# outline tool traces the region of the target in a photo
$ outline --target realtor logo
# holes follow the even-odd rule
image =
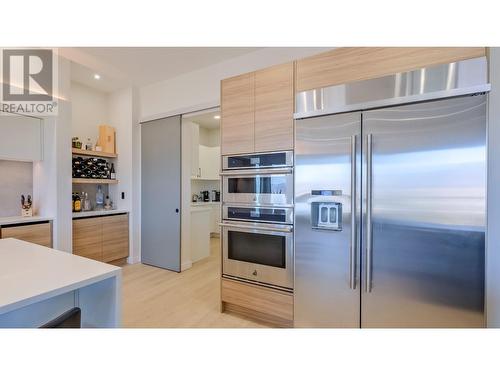
[[[23,114],[56,115],[57,104],[54,100],[54,89],[56,86],[56,81],[57,73],[55,68],[56,64],[52,49],[3,49],[1,54],[2,86],[1,105],[0,109],[4,112]]]

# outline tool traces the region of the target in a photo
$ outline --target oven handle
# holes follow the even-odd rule
[[[293,168],[289,167],[287,168],[262,169],[243,170],[239,170],[225,171],[220,173],[220,176],[226,176],[253,175],[255,176],[267,174],[292,174],[293,170]]]
[[[223,223],[219,223],[219,226],[224,227],[236,228],[245,229],[249,229],[265,231],[290,233],[293,231],[292,227],[288,228],[284,228],[280,227],[279,228],[248,225],[241,224]]]

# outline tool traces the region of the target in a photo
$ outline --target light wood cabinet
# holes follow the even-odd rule
[[[352,81],[371,79],[400,72],[409,71],[428,66],[485,56],[486,50],[482,47],[457,47],[361,47],[349,48],[340,48],[296,61],[295,88],[297,92],[341,84]]]
[[[37,244],[48,247],[52,247],[52,232],[51,223],[40,223],[36,224],[30,224],[14,225],[5,227],[5,226],[0,229],[1,233],[1,238],[14,238]]]
[[[257,71],[255,74],[255,152],[279,150],[288,150],[293,149],[293,124],[294,102],[293,75],[294,77],[293,63],[288,63]]]
[[[291,293],[222,278],[221,283],[221,290],[222,310],[242,314],[252,318],[283,327],[289,327],[293,326],[293,294]]]
[[[114,215],[86,218],[73,219],[73,254],[104,262],[111,262],[129,257],[129,235],[128,214],[119,214]]]
[[[96,217],[92,218],[73,219],[73,254],[101,261],[102,259],[102,217]]]
[[[254,152],[254,82],[255,74],[254,72],[223,80],[221,84],[221,150],[223,154],[233,154],[250,152]]]
[[[294,75],[293,62],[292,62],[253,72],[221,81],[221,151],[222,155],[285,150],[293,149],[293,123],[294,101],[293,79]]]
[[[106,216],[102,218],[102,262],[109,262],[128,257],[129,253],[129,238],[128,215],[115,215],[111,216]]]

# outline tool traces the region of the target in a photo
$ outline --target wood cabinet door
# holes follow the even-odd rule
[[[343,47],[296,61],[296,91],[299,92],[354,81],[370,79],[396,73],[418,69],[427,66],[441,64],[484,56],[486,52],[485,47]]]
[[[102,217],[102,246],[103,262],[110,262],[116,260],[125,258],[129,256],[129,235],[128,214],[121,214],[119,215],[106,216]]]
[[[255,151],[259,152],[268,151],[290,150],[293,149],[293,124],[294,102],[294,86],[293,82],[294,72],[293,62],[284,64],[257,71],[255,74]]]
[[[253,72],[223,80],[221,83],[221,151],[223,155],[231,154],[248,153],[254,151],[254,80],[255,74]]]
[[[50,223],[43,223],[39,224],[31,224],[8,227],[1,228],[1,238],[14,238],[32,243],[37,244],[48,247],[52,247],[52,232]]]
[[[102,217],[97,217],[93,218],[73,219],[73,254],[96,260],[102,261]]]

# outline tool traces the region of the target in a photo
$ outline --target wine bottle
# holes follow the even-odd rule
[[[110,179],[116,179],[116,175],[114,167],[114,163],[111,164],[110,175]]]

